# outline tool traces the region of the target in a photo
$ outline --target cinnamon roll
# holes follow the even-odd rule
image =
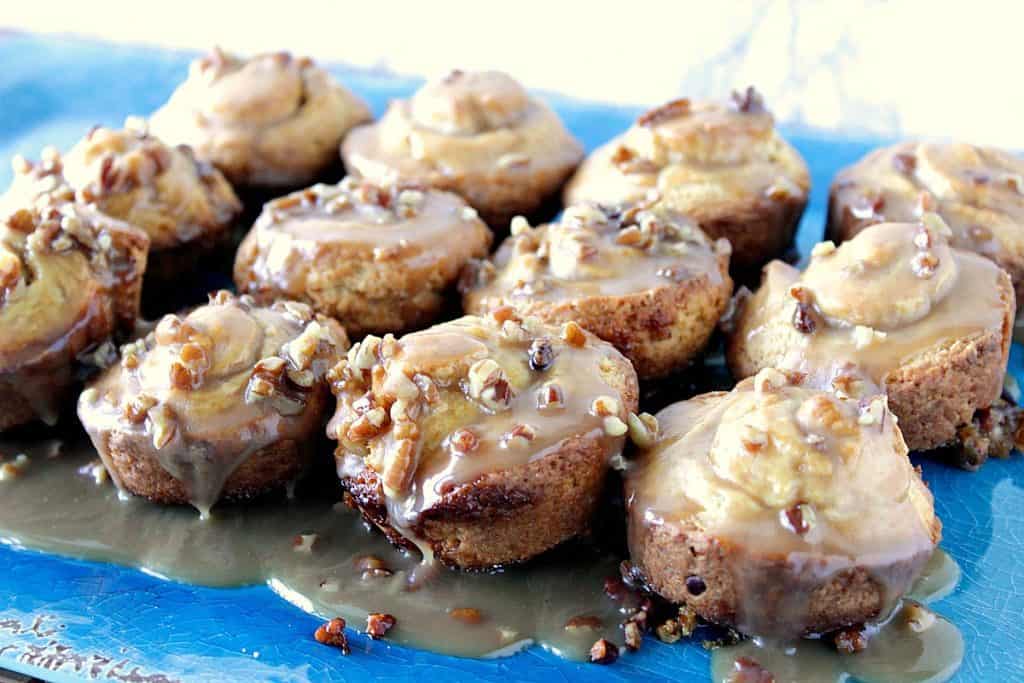
[[[701,230],[679,216],[661,209],[645,210],[635,207],[622,211],[585,204],[568,208],[558,222],[533,228],[522,218],[513,222],[513,232],[489,262],[473,264],[463,281],[465,310],[478,314],[511,305],[523,316],[533,316],[550,323],[574,321],[615,346],[631,360],[641,379],[660,377],[682,367],[705,347],[732,295],[732,282],[728,273],[730,247],[725,239],[712,243]]]
[[[320,430],[329,395],[324,376],[349,346],[344,331],[335,321],[314,314],[306,304],[282,301],[269,307],[256,306],[249,297],[236,297],[224,291],[211,295],[210,302],[184,316],[166,315],[151,333],[121,348],[121,361],[107,370],[80,395],[77,412],[113,480],[122,490],[163,503],[191,503],[204,514],[220,499],[248,498],[284,486],[298,477],[310,460],[313,439]]]
[[[629,203],[647,199],[692,218],[712,239],[725,238],[731,242],[733,269],[750,270],[781,254],[790,243],[808,199],[810,182],[807,167],[800,154],[779,135],[760,95],[750,87],[744,94],[735,93],[730,104],[675,100],[643,114],[628,131],[595,151],[586,159],[568,185],[564,195],[566,204],[589,201],[611,204]]]
[[[729,392],[707,393],[670,406],[657,414],[658,440],[632,460],[625,477],[630,552],[635,570],[648,586],[672,602],[686,603],[708,621],[730,625],[747,634],[781,640],[822,633],[885,618],[920,573],[939,541],[941,525],[934,511],[932,496],[907,456],[908,451],[884,396],[845,398],[806,385],[799,374],[767,367]]]
[[[371,119],[371,113],[364,103],[308,58],[296,58],[284,52],[241,58],[215,48],[210,54],[191,63],[188,77],[150,120],[152,133],[171,144],[186,144],[193,148],[197,157],[213,164],[236,186],[291,189],[309,184],[336,162],[336,151],[342,139],[352,127]]]
[[[556,113],[541,101],[529,95],[517,81],[502,72],[453,72],[425,84],[411,99],[393,102],[379,122],[358,128],[343,142],[342,155],[348,172],[377,182],[396,179],[419,183],[461,194],[496,232],[505,232],[512,216],[535,212],[558,191],[583,156],[581,145],[568,133]]]
[[[366,337],[330,375],[338,406],[327,433],[338,441],[336,456],[339,475],[352,503],[397,545],[420,548],[427,563],[435,558],[447,566],[478,569],[524,561],[582,532],[595,509],[611,459],[621,453],[630,415],[637,407],[637,378],[628,361],[611,346],[572,323],[559,327],[517,317],[507,308],[484,318],[469,316],[402,337]]]
[[[951,231],[937,214],[925,214],[922,223],[885,223],[871,226],[838,247],[828,241],[815,246],[806,272],[777,261],[767,265],[761,288],[740,307],[726,355],[735,376],[751,376],[763,367],[784,367],[811,373],[827,384],[859,383],[859,377],[883,387],[910,449],[929,449],[956,440],[958,427],[970,423],[975,412],[991,405],[1001,393],[1007,362],[1015,305],[1012,284],[1008,275],[991,261],[950,245]]]
[[[397,332],[425,326],[436,319],[459,272],[470,259],[486,257],[492,239],[490,231],[465,202],[454,194],[408,184],[378,184],[347,178],[336,186],[318,185],[268,203],[239,250],[235,264],[235,281],[240,291],[250,293],[260,299],[287,298],[308,302],[316,311],[339,319],[351,334]]]

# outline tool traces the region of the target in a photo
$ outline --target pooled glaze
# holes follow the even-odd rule
[[[733,391],[704,394],[668,407],[657,414],[661,437],[627,472],[626,487],[631,546],[636,556],[640,535],[648,525],[667,526],[710,537],[732,549],[729,568],[737,584],[736,626],[741,632],[778,638],[797,637],[808,632],[810,596],[840,571],[865,567],[883,591],[883,614],[908,590],[930,555],[938,539],[939,524],[933,513],[931,496],[908,459],[906,446],[882,395],[859,401],[799,385],[799,377],[769,368],[738,384]],[[764,559],[781,557],[793,568],[786,591],[772,591],[772,601],[764,591]]]
[[[221,237],[243,208],[231,187],[220,173],[204,162],[198,162],[188,147],[170,147],[149,134],[144,123],[130,118],[123,130],[96,127],[62,158],[64,176],[83,201],[94,203],[101,211],[139,227],[149,235],[153,249],[159,250],[198,240],[211,244]]]
[[[458,177],[468,173],[518,174],[574,166],[582,156],[582,147],[566,130],[555,112],[542,102],[528,94],[518,82],[502,72],[454,72],[428,82],[408,100],[393,101],[379,123],[358,128],[344,141],[343,152],[349,169],[371,179],[397,178],[429,182],[437,177]]]
[[[586,297],[631,295],[674,285],[682,281],[705,277],[712,286],[720,285],[723,279],[720,263],[721,255],[729,253],[728,241],[722,240],[713,243],[702,232],[680,216],[659,211],[631,210],[623,214],[587,204],[567,208],[558,222],[531,228],[526,224],[520,224],[498,250],[493,259],[494,268],[480,267],[465,294],[468,307],[476,311],[493,307],[487,302],[563,302]]]
[[[0,387],[27,402],[35,415],[50,425],[57,420],[57,406],[72,383],[82,354],[96,349],[116,332],[131,329],[137,315],[142,274],[145,269],[148,240],[143,232],[88,207],[65,201],[56,195],[43,195],[36,199],[36,208],[15,210],[0,226],[0,360]]]
[[[365,465],[376,472],[382,483],[391,523],[415,544],[418,516],[432,507],[451,489],[485,474],[505,470],[546,456],[574,437],[600,440],[609,460],[623,448],[629,409],[619,387],[623,357],[612,347],[570,323],[561,328],[507,315],[502,320],[467,316],[398,339],[369,337],[351,348],[348,359],[332,372],[333,389],[338,398],[338,410],[328,427],[328,434],[340,442],[336,452],[339,474],[343,477]]]
[[[695,218],[701,223],[717,218],[734,209],[737,201],[745,203],[789,198],[806,201],[810,182],[806,166],[795,150],[777,134],[771,114],[764,107],[759,96],[751,90],[730,104],[676,100],[643,114],[627,132],[593,152],[584,162],[566,189],[566,203],[589,201],[625,204],[645,200],[655,200],[672,209]]]
[[[1018,287],[1024,271],[1024,160],[1001,150],[961,143],[906,142],[876,150],[838,174],[833,182],[830,209],[830,229],[839,239],[847,239],[870,225],[883,222],[910,222],[920,219],[927,211],[939,214],[952,229],[952,246],[976,252],[1007,268]]]
[[[948,230],[939,217],[929,213],[922,224],[894,223],[871,226],[838,248],[826,241],[813,249],[810,265],[804,273],[777,260],[767,265],[761,288],[744,305],[736,332],[749,345],[772,351],[774,365],[812,373],[823,373],[827,381],[852,363],[877,384],[883,384],[887,374],[919,355],[959,339],[1002,329],[1006,308],[999,285],[1000,269],[982,257],[947,246]]]
[[[334,160],[338,143],[350,128],[371,118],[368,107],[308,58],[296,58],[285,52],[258,55],[244,60],[215,48],[210,54],[191,63],[188,78],[177,89],[166,104],[151,117],[150,124],[154,134],[171,144],[183,143],[193,147],[198,157],[217,165],[233,183],[259,185],[299,185],[312,181],[317,173]]]
[[[420,281],[433,269],[448,270],[447,279],[454,279],[460,265],[471,258],[486,254],[491,238],[489,230],[472,208],[456,195],[412,185],[375,185],[348,177],[336,186],[318,185],[268,203],[241,247],[243,253],[252,253],[251,276],[235,274],[241,288],[253,292],[270,289],[290,298],[304,298],[309,288],[343,287],[344,282],[334,283],[315,267],[321,259],[339,260],[339,253],[357,262],[363,261],[396,263],[415,273],[423,271]],[[361,273],[354,269],[349,275],[352,287]]]
[[[137,448],[154,456],[166,472],[182,483],[192,505],[207,515],[232,472],[255,451],[280,441],[307,441],[318,422],[320,412],[307,409],[314,393],[324,390],[322,377],[348,345],[344,332],[335,322],[313,314],[307,305],[284,301],[269,307],[256,307],[250,299],[221,292],[183,318],[167,314],[149,335],[122,348],[122,360],[103,374],[80,396],[77,413],[116,483],[121,486],[108,445],[113,434],[136,436]]]

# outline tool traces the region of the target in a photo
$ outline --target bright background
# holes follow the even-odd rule
[[[0,28],[50,33],[73,33],[116,40],[202,50],[214,44],[240,52],[286,49],[330,62],[342,62],[405,74],[427,75],[455,68],[502,68],[532,87],[600,101],[653,105],[677,95],[720,96],[752,82],[762,90],[778,118],[790,124],[858,135],[948,137],[1024,150],[1024,88],[1020,87],[1024,9],[1018,2],[925,0],[848,2],[844,0],[667,1],[633,0],[627,3],[520,0],[496,3],[437,0],[429,2],[334,2],[309,0],[222,2],[216,0],[45,2],[0,0]]]

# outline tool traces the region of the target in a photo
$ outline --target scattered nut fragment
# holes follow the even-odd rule
[[[562,325],[561,338],[571,346],[579,348],[583,346],[586,341],[586,337],[581,327],[575,321],[570,321]]]
[[[802,503],[780,511],[779,516],[782,526],[792,532],[802,536],[807,533],[813,528],[815,521],[815,515],[813,509],[807,505]]]
[[[631,412],[628,417],[628,424],[630,437],[634,444],[641,448],[650,448],[657,442],[659,433],[659,425],[655,416],[645,412],[638,415]]]
[[[852,334],[855,348],[859,349],[863,349],[886,339],[887,334],[864,325],[855,326]]]
[[[542,411],[550,409],[562,407],[564,404],[564,394],[560,386],[554,383],[550,383],[543,386],[539,391],[537,397],[537,408]]]
[[[466,428],[461,428],[452,433],[449,437],[449,444],[452,450],[461,454],[467,454],[476,450],[479,445],[479,439],[475,433],[471,430]]]
[[[904,613],[907,626],[916,633],[920,633],[925,631],[932,627],[936,622],[937,618],[934,613],[917,603],[913,602],[908,602],[904,608]]]
[[[789,377],[783,372],[774,368],[769,367],[761,370],[755,375],[754,382],[755,392],[759,394],[769,393],[785,386],[789,384]]]
[[[308,554],[312,552],[318,539],[318,534],[299,534],[294,537],[292,545],[295,552],[307,553]]]
[[[470,396],[492,411],[499,411],[508,408],[512,398],[512,391],[506,374],[503,368],[493,359],[485,358],[474,363],[470,368],[468,374]]]
[[[862,628],[850,627],[852,628],[843,629],[833,634],[833,641],[837,651],[843,654],[854,654],[862,651],[867,648],[868,640]]]
[[[316,641],[322,644],[333,646],[341,650],[344,655],[350,654],[350,647],[348,643],[346,634],[344,632],[346,623],[344,619],[337,617],[318,627],[314,634]]]
[[[88,477],[92,479],[96,485],[101,485],[105,483],[109,480],[109,473],[100,459],[94,459],[77,470],[80,475]]]
[[[609,436],[618,437],[625,435],[630,430],[626,423],[616,416],[609,416],[602,419],[604,432]]]
[[[593,644],[590,650],[589,657],[591,663],[606,665],[614,663],[619,658],[619,651],[618,647],[606,639],[602,638]]]
[[[862,408],[858,419],[858,423],[863,426],[869,426],[877,424],[881,426],[883,420],[887,402],[885,396],[876,396],[869,401]]]
[[[450,608],[447,612],[451,618],[466,624],[473,625],[480,624],[483,620],[483,616],[480,610],[475,608],[461,607],[459,608]]]
[[[620,412],[620,404],[618,400],[610,396],[603,395],[595,398],[591,405],[591,413],[599,417],[617,416]]]
[[[366,632],[369,637],[375,640],[383,638],[396,624],[396,618],[390,614],[382,613],[370,613],[367,618],[367,625]]]
[[[678,607],[678,615],[677,619],[681,627],[681,633],[683,637],[690,637],[696,630],[698,622],[698,617],[696,611],[690,606],[685,604]]]
[[[149,422],[151,426],[153,447],[159,450],[165,447],[174,437],[177,431],[177,427],[174,421],[175,417],[172,410],[166,404],[160,404],[149,411],[148,416]]]
[[[655,628],[655,633],[660,641],[666,643],[674,643],[680,640],[682,636],[682,628],[678,620],[673,618],[665,621]]]
[[[535,371],[542,372],[548,370],[554,361],[555,353],[550,340],[546,338],[536,338],[531,344],[528,351],[528,359],[530,368]]]
[[[361,579],[365,581],[367,580],[390,577],[394,574],[381,559],[372,555],[357,557],[355,563],[357,569],[361,571]]]
[[[823,258],[835,253],[837,248],[834,242],[830,241],[826,241],[815,244],[810,253],[811,258]]]
[[[729,683],[775,683],[775,676],[763,667],[754,659],[747,657],[740,657],[735,661],[733,670],[730,674],[728,679]]]
[[[912,270],[917,277],[924,279],[930,279],[936,271],[940,263],[940,261],[934,253],[929,251],[924,251],[916,254],[911,261]]]
[[[624,632],[626,650],[633,652],[638,651],[642,643],[643,632],[639,624],[634,621],[628,621],[623,625]]]
[[[516,424],[508,433],[503,436],[502,443],[507,448],[522,448],[528,446],[536,437],[536,431],[532,426],[525,424]]]
[[[510,232],[512,236],[519,236],[531,231],[532,229],[529,223],[525,217],[518,215],[513,217],[510,224]]]
[[[30,462],[29,458],[25,453],[20,453],[11,461],[0,464],[0,481],[5,481],[12,480],[22,475],[27,468]]]

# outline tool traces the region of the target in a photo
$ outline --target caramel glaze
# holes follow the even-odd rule
[[[297,58],[286,52],[259,55],[244,59],[215,48],[209,55],[191,62],[188,79],[176,89],[167,103],[150,118],[151,129],[160,138],[172,144],[184,143],[193,148],[198,156],[214,164],[236,185],[259,186],[301,186],[313,181],[318,173],[333,162],[339,142],[351,127],[371,119],[371,113],[366,105],[308,58]]]
[[[809,174],[803,159],[774,129],[774,119],[753,90],[728,105],[716,102],[695,102],[685,99],[672,101],[641,116],[629,130],[589,155],[565,190],[566,204],[588,201],[625,204],[646,200],[657,202],[694,219],[712,238],[727,237],[733,240],[734,259],[740,258],[745,266],[761,258],[761,246],[751,250],[731,218],[763,220],[763,209],[774,202],[790,203],[799,209],[782,223],[793,223],[790,227],[783,226],[781,240],[769,248],[769,256],[786,245],[807,200],[810,184]]]
[[[730,366],[739,377],[751,374],[764,364],[784,367],[815,375],[824,386],[843,384],[853,394],[860,379],[885,387],[894,372],[919,359],[939,352],[955,342],[989,334],[1004,341],[1000,368],[1005,371],[1013,296],[1006,274],[985,258],[950,247],[948,227],[934,214],[926,214],[923,224],[895,223],[874,225],[837,248],[828,241],[815,247],[805,273],[777,260],[767,265],[761,289],[743,304],[729,350]],[[975,409],[988,406],[1001,392],[1003,372],[993,373],[982,402]]]
[[[403,308],[408,300],[423,300],[425,288],[439,292],[432,308],[441,308],[440,292],[455,281],[461,268],[470,259],[486,256],[492,237],[486,226],[462,199],[452,194],[409,184],[376,185],[348,177],[336,186],[318,185],[269,202],[241,246],[235,265],[235,279],[240,290],[260,296],[284,297],[308,302],[326,314],[338,317],[354,335],[368,327],[359,317],[358,308],[376,305]],[[360,298],[357,305],[344,301],[347,296]],[[427,318],[438,310],[423,312]]]
[[[712,287],[727,279],[720,266],[723,256],[728,257],[729,247],[725,239],[712,243],[700,230],[681,217],[663,212],[631,209],[622,212],[587,204],[567,208],[559,222],[533,227],[518,223],[513,235],[504,242],[495,254],[492,269],[484,266],[478,270],[466,296],[469,307],[477,310],[491,307],[488,302],[523,303],[526,307],[532,301],[559,302],[602,296],[626,296],[658,289],[688,279],[706,277]]]
[[[450,187],[452,181],[470,175],[508,179],[548,171],[574,168],[583,155],[582,147],[567,131],[555,112],[538,99],[531,97],[519,83],[503,72],[453,72],[444,77],[427,82],[410,100],[393,101],[379,122],[355,129],[343,143],[343,154],[349,171],[371,179],[397,178],[423,182],[436,187]]]
[[[940,524],[934,513],[931,495],[907,456],[907,448],[882,395],[859,401],[803,386],[799,375],[767,368],[730,391],[705,394],[670,406],[657,415],[661,438],[627,470],[626,486],[631,554],[655,589],[673,599],[690,601],[703,616],[735,625],[742,633],[787,639],[887,616],[921,571],[939,540]],[[720,586],[709,581],[704,601],[693,597],[647,565],[653,554],[667,549],[647,547],[651,527],[666,528],[679,544],[699,545],[706,538],[721,549]],[[828,592],[836,578],[865,570],[882,600],[872,614],[858,614],[843,607],[852,596]],[[726,608],[707,602],[709,596],[721,602],[735,601]],[[815,604],[826,594],[833,604]]]
[[[84,364],[102,364],[104,353],[89,354],[119,331],[130,331],[138,313],[142,274],[145,269],[148,238],[139,230],[102,214],[92,208],[66,201],[58,193],[37,197],[35,208],[15,210],[0,226],[0,362],[0,385],[4,398],[0,429],[37,418],[49,424],[56,422],[59,405],[74,382],[75,372]]]
[[[330,375],[339,406],[328,427],[328,435],[340,442],[336,451],[339,475],[345,482],[358,477],[364,468],[372,469],[381,482],[387,510],[387,523],[423,551],[425,561],[430,562],[434,552],[422,539],[423,515],[439,506],[450,495],[488,474],[499,473],[556,454],[573,440],[595,440],[609,461],[622,451],[629,412],[636,410],[636,377],[627,361],[612,347],[570,323],[561,329],[529,319],[519,321],[508,309],[484,318],[468,316],[396,339],[368,337],[352,347],[347,360],[339,364]]]
[[[832,184],[829,211],[829,233],[835,240],[848,239],[870,225],[883,222],[913,222],[928,212],[938,213],[952,229],[951,243],[954,247],[972,251],[994,261],[1010,273],[1019,299],[1022,293],[1021,285],[1024,277],[1024,160],[998,149],[959,143],[906,142],[873,151],[857,163],[841,171]]]
[[[284,485],[284,481],[232,483],[232,475],[253,455],[275,446],[307,443],[318,427],[325,407],[324,375],[348,346],[344,330],[334,321],[313,314],[307,305],[283,301],[268,308],[255,306],[250,298],[218,291],[207,304],[182,317],[167,314],[149,335],[123,347],[121,361],[101,375],[80,397],[77,413],[118,487],[166,502],[180,502],[182,496],[205,515],[222,494],[243,496]],[[178,483],[169,488],[138,479],[136,472],[128,482],[122,460],[142,468],[141,461],[154,461]]]

